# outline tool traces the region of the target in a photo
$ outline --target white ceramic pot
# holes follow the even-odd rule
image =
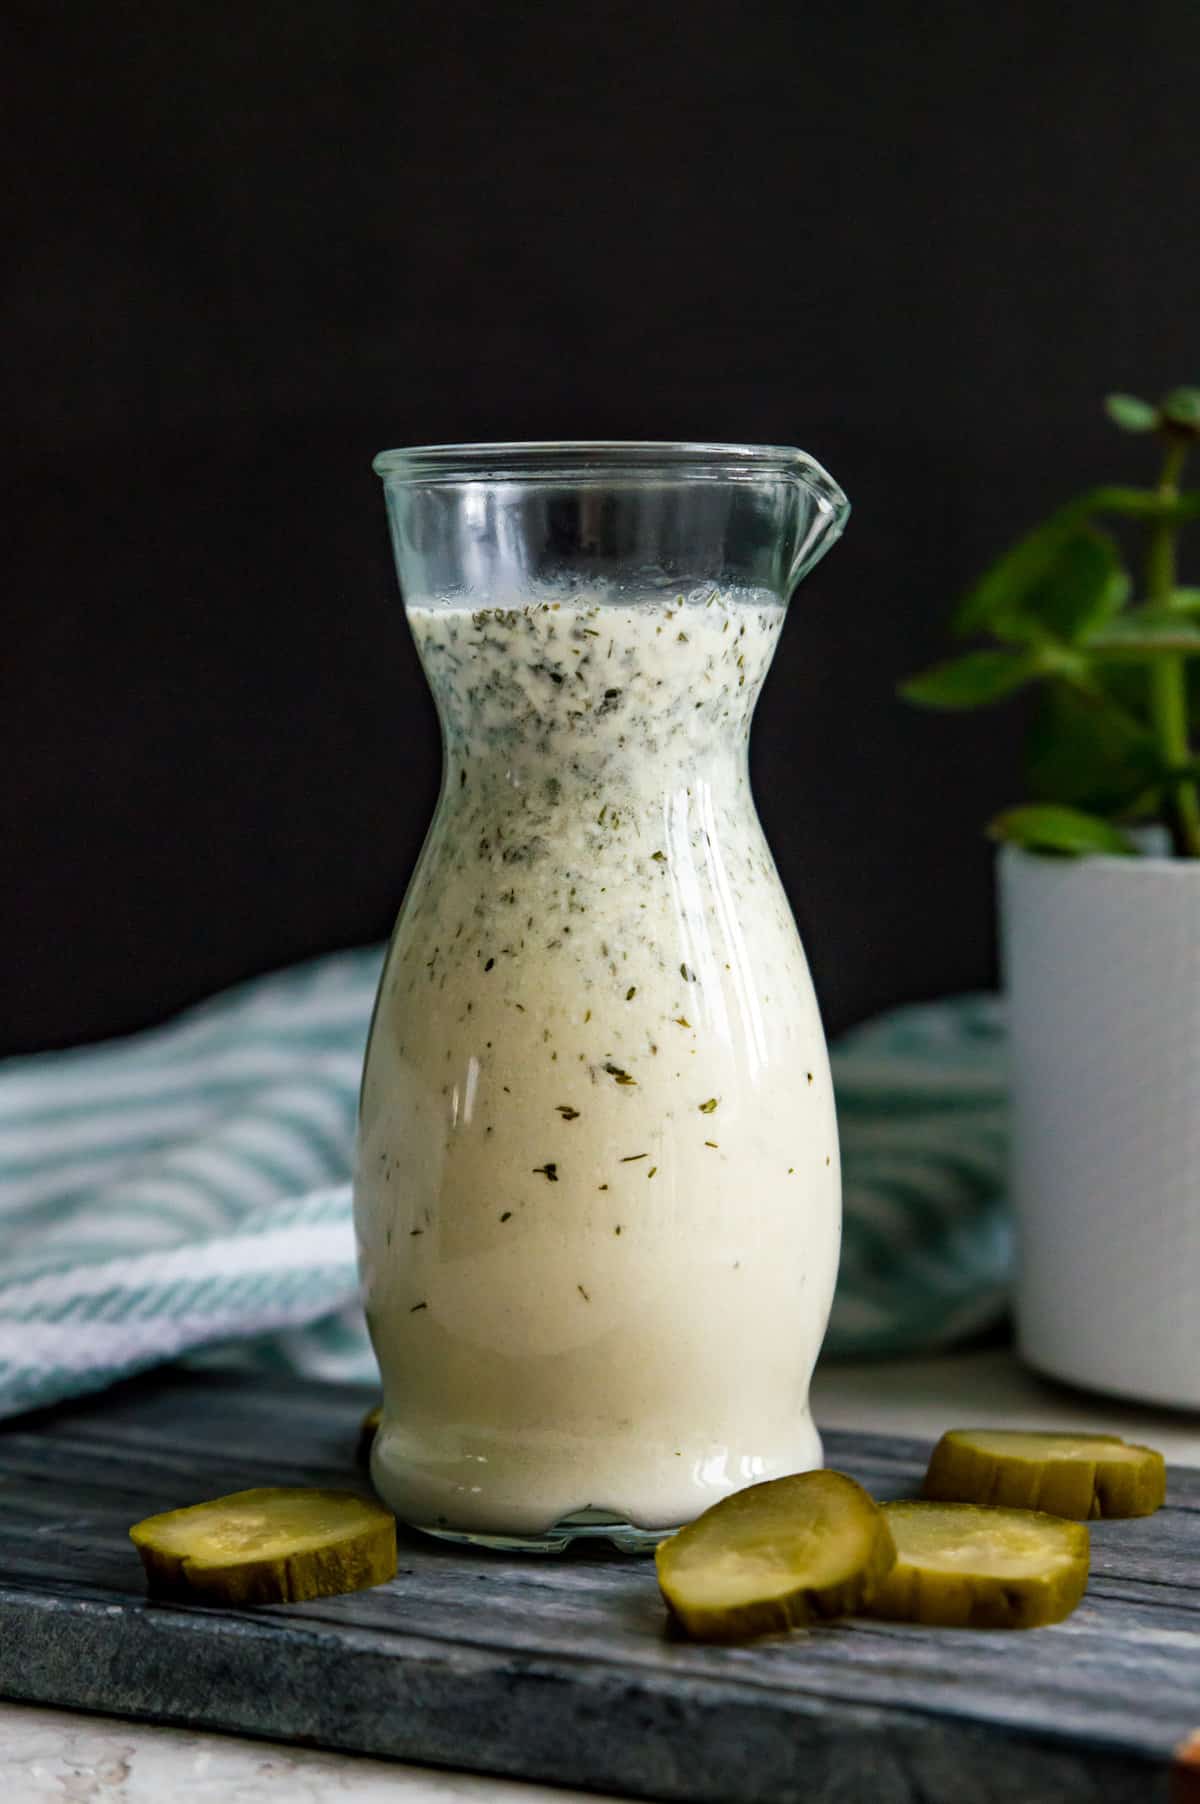
[[[1011,1179],[1018,1226],[1017,1330],[1020,1353],[1031,1365],[1056,1378],[1127,1397],[1200,1409],[1200,864],[1166,857],[1060,859],[1004,848],[999,863],[1003,959],[1009,1000],[1013,1113]]]

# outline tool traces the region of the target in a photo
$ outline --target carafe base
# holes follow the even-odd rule
[[[669,1528],[641,1529],[603,1510],[587,1509],[567,1516],[541,1533],[492,1535],[417,1523],[409,1525],[421,1533],[449,1543],[499,1552],[546,1554],[563,1552],[575,1542],[608,1543],[620,1552],[651,1554],[661,1541],[677,1530]]]

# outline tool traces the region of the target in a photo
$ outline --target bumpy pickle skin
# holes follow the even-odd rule
[[[1116,1436],[1027,1431],[959,1429],[944,1434],[932,1454],[923,1487],[923,1497],[935,1501],[959,1501],[1039,1510],[1078,1521],[1151,1515],[1164,1502],[1166,1481],[1164,1456],[1152,1449],[1126,1442]]]
[[[734,1643],[857,1611],[876,1592],[894,1561],[894,1550],[882,1511],[856,1481],[834,1471],[820,1470],[764,1482],[726,1497],[656,1549],[659,1585],[671,1616],[691,1639]]]
[[[347,1492],[300,1488],[256,1488],[144,1519],[128,1531],[142,1559],[151,1593],[160,1597],[238,1607],[303,1601],[383,1584],[395,1575],[397,1560],[395,1518],[381,1505]]]
[[[972,1504],[901,1501],[882,1506],[896,1547],[896,1561],[864,1613],[890,1620],[948,1627],[999,1629],[1027,1629],[1059,1622],[1072,1612],[1086,1591],[1090,1555],[1089,1532],[1083,1524],[1045,1513]]]

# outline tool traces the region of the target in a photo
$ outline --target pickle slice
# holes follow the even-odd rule
[[[360,1425],[356,1454],[357,1462],[364,1467],[369,1467],[371,1452],[375,1438],[381,1424],[382,1414],[382,1405],[376,1405],[364,1415]]]
[[[150,1590],[157,1595],[237,1606],[293,1602],[351,1591],[383,1583],[394,1576],[397,1563],[395,1518],[381,1505],[347,1492],[301,1488],[256,1488],[144,1519],[128,1531],[141,1556]]]
[[[951,1431],[943,1435],[931,1456],[922,1491],[929,1500],[972,1502],[1042,1510],[1059,1516],[1084,1520],[1151,1515],[1165,1499],[1165,1463],[1160,1452],[1127,1442],[1116,1436],[984,1429]]]
[[[896,1549],[896,1560],[865,1612],[872,1616],[942,1626],[1019,1629],[1057,1622],[1071,1613],[1085,1592],[1089,1569],[1089,1532],[1084,1525],[1047,1513],[963,1503],[900,1501],[882,1506]]]
[[[703,1640],[730,1641],[746,1639],[856,1610],[873,1592],[894,1561],[894,1551],[882,1511],[856,1481],[832,1470],[819,1470],[760,1483],[726,1497],[656,1548],[657,1577],[669,1610],[690,1637]]]

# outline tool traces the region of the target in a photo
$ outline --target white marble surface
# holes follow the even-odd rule
[[[291,1804],[383,1804],[555,1804],[586,1803],[584,1795],[508,1781],[470,1776],[0,1702],[0,1798],[11,1804],[45,1800],[74,1804]],[[1008,1350],[994,1350],[925,1360],[834,1364],[819,1371],[812,1396],[820,1426],[933,1438],[952,1425],[1014,1425],[1112,1430],[1159,1447],[1173,1464],[1200,1465],[1200,1417],[1110,1402],[1048,1384],[1022,1368]]]
[[[0,1704],[0,1794],[8,1804],[55,1800],[55,1804],[216,1804],[342,1804],[501,1804],[563,1804],[576,1795],[556,1789],[173,1729],[167,1729],[12,1704]],[[605,1804],[594,1794],[587,1794],[592,1804]]]

